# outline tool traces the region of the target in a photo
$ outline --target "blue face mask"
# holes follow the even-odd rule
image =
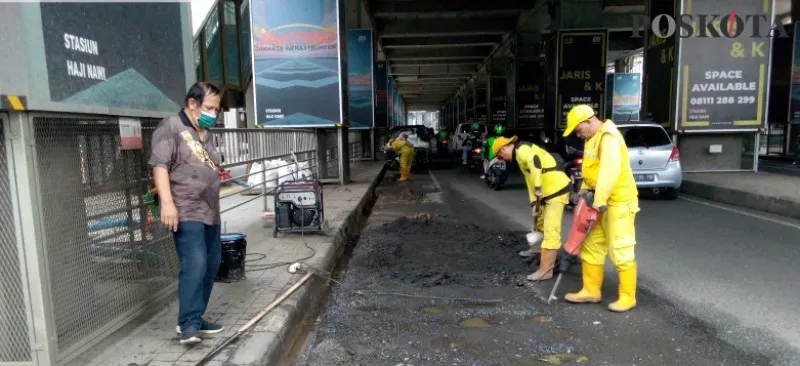
[[[203,111],[197,120],[198,126],[199,124],[202,128],[207,129],[214,125],[216,121],[216,116],[207,112]]]

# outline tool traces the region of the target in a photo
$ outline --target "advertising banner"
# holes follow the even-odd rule
[[[488,89],[484,87],[478,87],[475,94],[476,100],[476,121],[479,123],[487,123],[487,107]]]
[[[255,62],[253,67],[255,87],[256,125],[263,127],[332,127],[339,123],[345,123],[341,106],[346,95],[342,95],[343,75],[339,72],[341,64],[337,0],[252,0],[253,49]]]
[[[764,127],[766,99],[768,81],[767,77],[771,47],[769,35],[754,34],[751,27],[733,27],[738,23],[734,21],[727,27],[721,27],[722,31],[731,34],[704,37],[696,36],[681,38],[679,57],[680,83],[678,90],[679,111],[677,129],[683,131],[755,131]],[[725,14],[731,13],[741,17],[764,17],[772,20],[772,1],[731,0],[725,2]],[[719,2],[708,0],[685,1],[683,12],[694,17],[719,13]],[[697,32],[709,32],[706,28]],[[691,50],[703,50],[698,53]]]
[[[347,53],[349,101],[349,117],[351,129],[367,129],[372,127],[374,123],[373,82],[373,35],[370,29],[352,29],[347,31]]]
[[[517,127],[522,128],[545,128],[545,95],[544,91],[545,75],[545,60],[541,60],[530,61],[519,60],[517,64],[518,71],[516,96],[517,108]]]
[[[612,119],[619,122],[626,121],[638,121],[641,101],[641,75],[638,73],[614,73],[613,76],[613,86],[606,86],[613,91],[612,114]]]
[[[646,32],[644,63],[643,118],[661,125],[670,131],[674,126],[676,103],[677,76],[676,63],[676,44],[677,34],[664,38],[656,36],[649,27],[645,27]],[[651,0],[646,3],[650,20],[662,14],[674,17],[680,4],[680,0]],[[668,21],[660,22],[660,28],[663,33],[667,31]]]
[[[557,117],[556,125],[558,130],[564,130],[566,126],[566,118],[570,109],[577,104],[586,104],[592,106],[602,119],[604,116],[606,61],[607,29],[594,30],[559,31],[558,46],[559,51],[557,77]]]
[[[182,10],[180,3],[150,3],[40,2],[40,9],[50,97],[51,102],[153,111],[176,112],[183,106],[187,83],[183,48]],[[146,38],[146,43],[131,37],[142,35],[159,35]],[[171,52],[166,58],[161,52]]]
[[[388,119],[387,76],[386,61],[376,61],[374,71],[375,112],[374,116],[375,120],[374,127],[379,128],[386,128],[388,125]]]
[[[792,124],[800,124],[800,22],[796,22],[794,26],[793,55],[791,68],[792,72],[791,77],[790,101],[789,108],[789,119]]]
[[[492,77],[490,81],[491,82],[490,89],[491,98],[490,103],[490,110],[491,114],[490,119],[490,124],[501,124],[505,125],[507,112],[506,101],[506,82],[505,78]]]

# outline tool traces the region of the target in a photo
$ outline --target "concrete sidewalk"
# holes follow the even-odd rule
[[[760,172],[756,173],[746,172],[721,172],[719,173],[685,173],[681,189],[684,193],[703,198],[738,206],[772,213],[800,220],[800,177]]]
[[[216,283],[206,318],[226,326],[222,334],[205,336],[201,344],[191,347],[180,345],[175,330],[178,303],[175,294],[150,306],[150,311],[115,333],[103,342],[70,363],[70,365],[115,366],[140,366],[195,365],[216,345],[234,333],[303,276],[288,273],[286,264],[267,268],[273,263],[292,262],[311,256],[302,261],[324,271],[330,271],[343,251],[345,244],[359,229],[374,198],[375,187],[383,175],[383,161],[363,163],[353,166],[351,184],[344,186],[331,185],[324,188],[324,205],[329,231],[326,235],[314,234],[280,234],[277,239],[272,236],[272,223],[265,227],[262,215],[264,201],[257,199],[223,215],[222,219],[229,232],[241,232],[247,235],[247,278],[239,283]],[[274,365],[291,347],[297,332],[303,328],[301,323],[324,283],[320,278],[312,278],[240,338],[220,352],[206,365]],[[234,196],[229,200],[243,202],[252,196]],[[223,209],[238,202],[222,202]]]

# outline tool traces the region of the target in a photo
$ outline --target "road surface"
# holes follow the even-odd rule
[[[513,174],[505,191],[489,191],[475,175],[458,166],[412,175],[414,182],[401,185],[387,181],[379,188],[380,199],[328,304],[297,359],[297,365],[411,365],[458,364],[481,365],[534,365],[566,360],[615,365],[799,365],[800,331],[794,316],[800,286],[796,250],[791,246],[800,233],[800,223],[688,198],[675,201],[642,200],[637,225],[640,277],[639,306],[629,313],[611,314],[604,306],[616,297],[616,275],[608,265],[603,305],[569,305],[560,300],[549,306],[544,300],[553,282],[531,284],[523,279],[532,270],[514,254],[525,246],[523,236],[530,223],[528,199],[520,175]],[[580,287],[577,267],[563,281],[559,295]],[[563,227],[565,237],[571,215],[567,213]],[[416,193],[425,193],[421,201],[413,199]]]

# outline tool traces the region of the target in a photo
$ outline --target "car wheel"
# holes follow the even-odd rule
[[[661,192],[661,198],[669,200],[674,200],[678,199],[680,191],[678,188],[668,188]]]

